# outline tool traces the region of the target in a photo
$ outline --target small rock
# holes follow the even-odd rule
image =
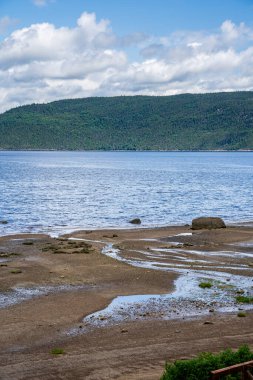
[[[141,224],[141,219],[139,218],[135,218],[131,220],[130,219],[129,223],[134,224]]]
[[[181,333],[181,330],[175,330],[175,333]]]
[[[123,329],[122,328],[121,333],[127,333],[129,331],[127,329]]]
[[[182,245],[185,247],[190,247],[194,246],[194,244],[187,242]]]
[[[209,312],[212,312],[210,313],[214,312],[214,309],[210,309]]]
[[[206,325],[210,325],[215,323],[210,321],[206,321],[202,324]]]

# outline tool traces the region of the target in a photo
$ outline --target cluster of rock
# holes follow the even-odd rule
[[[192,228],[193,230],[206,229],[213,229],[226,228],[226,226],[222,218],[216,217],[199,217],[192,220]],[[139,218],[135,218],[131,220],[130,219],[129,223],[139,225],[141,224],[141,219]]]

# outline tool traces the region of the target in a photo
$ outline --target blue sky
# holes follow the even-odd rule
[[[110,20],[116,34],[128,34],[134,32],[141,32],[151,34],[160,35],[170,33],[176,30],[188,29],[193,30],[218,28],[224,20],[229,19],[236,23],[244,22],[253,25],[253,0],[140,0],[60,0],[46,1],[44,6],[36,6],[32,0],[0,0],[0,13],[2,17],[6,15],[19,21],[18,26],[28,26],[33,23],[46,22],[54,23],[57,27],[64,26],[74,26],[78,17],[85,11],[90,12],[95,12],[98,19],[102,18],[106,18]]]
[[[36,102],[46,102],[58,99],[91,96],[133,95],[137,94],[166,95],[188,92],[198,93],[203,92],[246,90],[253,90],[253,0],[215,0],[209,1],[185,0],[0,0],[0,112],[15,106]]]

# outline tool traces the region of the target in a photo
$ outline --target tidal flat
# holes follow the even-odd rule
[[[39,376],[45,379],[59,378],[66,379],[159,379],[163,371],[164,363],[179,358],[190,358],[202,351],[216,351],[230,347],[235,348],[245,343],[253,346],[252,319],[252,302],[242,302],[243,299],[253,299],[253,228],[249,225],[233,225],[225,229],[192,231],[189,226],[79,231],[56,238],[38,234],[14,235],[0,237],[0,249],[2,256],[0,267],[0,315],[1,327],[0,350],[0,365],[1,379],[34,379]],[[63,353],[54,358],[51,351],[59,347]],[[238,312],[243,312],[247,317],[239,319]]]

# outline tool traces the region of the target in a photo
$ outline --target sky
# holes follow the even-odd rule
[[[0,112],[25,104],[44,103],[61,99],[94,96],[147,95],[171,95],[183,93],[199,93],[229,91],[253,90],[253,0],[54,0],[0,0]]]

